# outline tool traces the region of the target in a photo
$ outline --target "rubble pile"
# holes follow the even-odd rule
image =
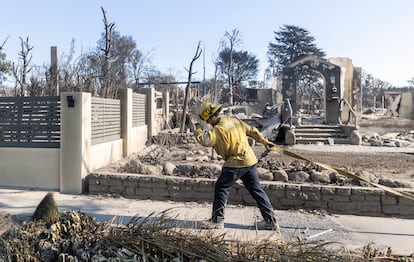
[[[364,134],[362,137],[362,145],[368,146],[389,147],[414,147],[414,131],[412,131],[407,133],[399,132],[388,133],[381,135],[377,133]]]
[[[158,146],[144,154],[134,154],[125,159],[117,166],[113,166],[112,171],[123,173],[133,173],[149,175],[163,175],[196,178],[215,178],[220,174],[223,161],[215,154],[213,149],[200,147],[197,142],[188,138],[193,136],[191,132],[182,134],[183,138],[179,138],[173,129],[159,136]],[[330,184],[345,186],[365,186],[358,182],[335,173],[304,162],[279,160],[279,157],[267,157],[258,162],[258,172],[261,180],[297,183],[307,183]],[[254,114],[249,106],[235,106],[230,108],[223,108],[223,114],[235,115],[244,121],[259,128],[262,133],[272,141],[276,141],[281,121],[277,106],[266,106],[262,115]],[[369,162],[360,164],[360,169],[353,169],[355,162],[347,162],[345,166],[338,166],[369,181],[393,187],[413,188],[413,182],[400,182],[396,179],[382,176],[388,172],[388,167],[384,168],[379,175],[371,174],[379,170],[374,160],[370,160],[371,156],[365,155],[360,158]],[[362,147],[414,147],[414,131],[381,134],[371,132],[367,129],[362,136]],[[321,117],[305,118],[311,125],[319,122]],[[337,161],[333,161],[332,165],[337,165]],[[405,172],[401,166],[401,173]],[[178,144],[177,140],[184,141]],[[317,162],[327,163],[321,160]],[[397,171],[391,171],[394,175]],[[363,172],[359,170],[368,170]]]
[[[223,160],[209,148],[193,145],[194,146],[185,145],[187,146],[165,147],[157,147],[145,154],[134,154],[113,167],[113,172],[124,173],[133,173],[149,175],[160,175],[175,176],[193,178],[206,178],[215,179],[220,175]],[[368,186],[358,181],[344,177],[334,172],[323,169],[316,165],[304,161],[281,158],[280,155],[269,155],[260,159],[257,170],[261,180],[266,181],[274,181],[296,183],[308,183],[329,184],[343,186]],[[372,182],[394,187],[414,188],[414,183],[407,181],[400,181],[383,177],[379,175],[375,175],[371,172],[367,171],[354,170],[350,167],[346,167],[347,171],[352,172],[356,175]]]

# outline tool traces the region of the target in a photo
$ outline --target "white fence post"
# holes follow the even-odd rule
[[[164,114],[166,121],[166,125],[168,125],[169,113],[170,112],[169,105],[170,104],[169,97],[169,93],[168,91],[164,91],[163,96],[164,105],[163,103],[164,109]]]
[[[125,157],[133,153],[133,145],[131,145],[132,139],[132,118],[133,94],[132,89],[128,88],[124,88],[120,90],[121,110],[121,137],[123,140],[123,156]]]
[[[85,93],[63,92],[61,95],[61,137],[60,160],[60,191],[63,193],[69,193],[80,194],[85,191],[86,184],[84,179],[88,174],[90,170],[91,131],[91,93]]]

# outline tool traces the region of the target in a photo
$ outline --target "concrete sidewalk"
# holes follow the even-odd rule
[[[341,243],[345,248],[354,249],[359,249],[370,243],[375,247],[384,252],[390,246],[394,254],[407,256],[414,253],[414,219],[407,219],[376,217],[368,217],[345,215],[331,215],[315,212],[288,211],[276,210],[276,215],[281,229],[282,235],[274,231],[258,230],[254,227],[255,221],[262,219],[257,207],[235,206],[228,206],[226,212],[225,229],[226,237],[241,240],[256,240],[265,238],[276,239],[283,239],[289,241],[306,240]],[[96,217],[97,221],[109,221],[116,216],[118,221],[125,223],[134,216],[144,217],[155,216],[165,213],[174,220],[177,226],[193,227],[197,228],[197,224],[202,220],[209,218],[211,210],[211,204],[207,203],[203,204],[192,202],[180,202],[139,200],[98,196],[62,194],[54,191],[54,197],[58,205],[59,212],[70,210],[80,211],[90,216]],[[31,216],[39,203],[47,193],[47,191],[34,191],[10,189],[0,189],[0,213],[24,216]]]

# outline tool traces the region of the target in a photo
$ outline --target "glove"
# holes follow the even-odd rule
[[[195,126],[196,131],[198,129],[203,129],[202,125],[200,123],[196,123],[194,124]]]
[[[265,143],[264,144],[264,145],[268,151],[269,150],[273,147],[276,145],[275,144],[266,139]]]

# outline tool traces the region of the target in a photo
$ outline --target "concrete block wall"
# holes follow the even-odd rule
[[[390,216],[414,218],[414,201],[391,194],[377,188],[332,186],[305,184],[292,184],[266,181],[261,183],[267,193],[275,209],[301,208],[306,209],[322,209],[332,213],[377,216]],[[102,174],[92,173],[88,176],[89,188],[89,194],[96,195],[119,195],[126,198],[143,199],[200,202],[212,202],[213,198],[215,180],[203,178],[190,178],[166,176],[156,176],[133,174],[108,173]],[[229,204],[257,205],[240,181],[232,189],[229,200]]]

